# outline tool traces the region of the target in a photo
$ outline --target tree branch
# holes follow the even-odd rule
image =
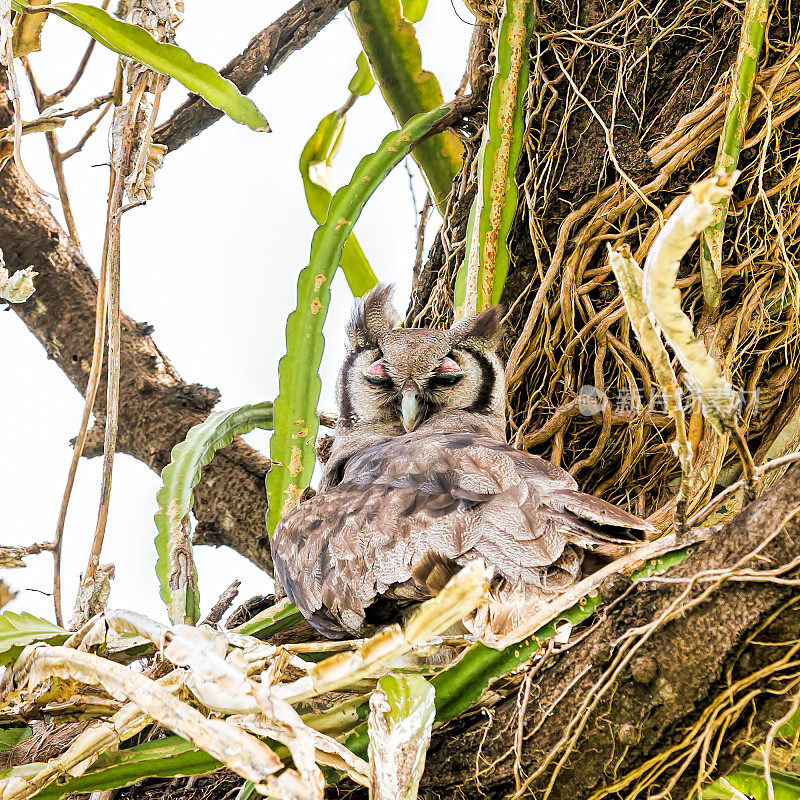
[[[524,780],[542,769],[523,795],[540,797],[553,778],[548,800],[584,800],[650,762],[672,747],[671,763],[648,784],[651,794],[676,780],[670,798],[688,798],[700,767],[698,752],[692,753],[686,735],[705,710],[717,703],[716,721],[727,719],[729,727],[718,732],[721,748],[716,762],[722,774],[731,771],[762,740],[770,721],[779,718],[789,707],[791,696],[774,690],[797,672],[796,654],[785,668],[779,664],[800,638],[800,603],[795,586],[753,579],[752,571],[764,572],[791,564],[783,579],[800,575],[800,466],[793,466],[769,493],[748,507],[662,579],[637,584],[579,645],[558,656],[534,680],[523,725],[523,744],[518,756],[513,747],[518,725],[517,691],[512,691],[488,717],[457,720],[433,738],[422,787],[445,796],[460,785],[466,797],[475,792],[476,775],[485,798],[504,797],[515,792],[515,758]],[[608,600],[619,595],[628,583],[619,578],[600,590]],[[568,754],[564,747],[546,764],[547,757],[570,731],[577,735]],[[588,711],[580,731],[573,727],[584,704]],[[634,782],[609,797],[631,796]],[[649,625],[669,613],[669,619],[646,635]],[[621,659],[637,642],[642,642],[624,665]],[[709,570],[739,571],[726,577]],[[711,754],[718,737],[710,736]],[[707,574],[690,586],[692,577]],[[563,760],[554,780],[554,768]]]
[[[34,296],[27,302],[11,306],[79,391],[85,393],[92,348],[97,282],[80,251],[58,224],[45,203],[25,186],[13,165],[7,164],[0,174],[0,239],[10,271],[33,264],[39,273]],[[183,439],[190,427],[204,420],[220,396],[217,390],[186,383],[156,346],[150,335],[150,328],[123,314],[118,451],[131,455],[158,472],[169,462],[171,448]],[[264,480],[270,461],[238,438],[207,467],[195,491],[194,513],[198,521],[196,540],[206,544],[226,544],[266,570],[271,570],[271,559],[264,519],[267,507]],[[105,417],[105,383],[103,379],[95,406],[95,416]],[[91,432],[86,454],[99,452],[90,445],[103,439],[97,425]]]
[[[244,51],[221,70],[221,74],[233,82],[242,93],[249,94],[261,78],[277,69],[291,53],[302,48],[312,39],[344,8],[348,5],[350,0],[302,0],[253,38]],[[193,94],[178,108],[168,120],[157,128],[154,134],[154,142],[167,146],[170,151],[175,150],[215,122],[222,116],[221,112]]]

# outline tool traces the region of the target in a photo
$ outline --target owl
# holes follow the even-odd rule
[[[489,602],[464,623],[486,642],[497,641],[558,594],[581,579],[585,553],[602,553],[636,541],[635,534],[653,530],[647,522],[594,496],[580,492],[569,473],[543,459],[515,449],[506,443],[504,371],[497,351],[501,336],[502,312],[498,306],[458,321],[448,330],[402,328],[387,287],[379,285],[357,304],[348,329],[349,348],[337,381],[338,420],[333,445],[316,495],[285,515],[275,531],[272,544],[277,591],[286,593],[318,631],[329,638],[360,636],[400,616],[404,607],[434,596],[454,573],[471,560],[482,559],[493,571]]]

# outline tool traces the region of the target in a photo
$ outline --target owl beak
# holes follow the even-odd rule
[[[404,385],[402,389],[401,414],[404,428],[406,432],[410,432],[416,429],[421,420],[421,409],[419,391],[415,383],[409,380]]]

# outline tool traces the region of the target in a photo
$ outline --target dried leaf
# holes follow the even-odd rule
[[[430,741],[433,721],[435,716],[435,688],[420,676],[389,675],[381,678],[370,699],[370,714],[368,720],[369,742],[369,761],[371,780],[371,800],[414,800],[417,796],[418,786],[423,772],[426,752]]]
[[[35,290],[33,278],[39,274],[33,270],[32,266],[17,271],[9,277],[2,251],[0,251],[0,299],[10,303],[23,303],[32,295]]]
[[[95,616],[105,610],[110,593],[110,582],[114,578],[115,568],[113,564],[99,565],[97,556],[92,558],[96,566],[92,576],[88,578],[83,578],[76,599],[70,624],[72,630],[79,629]]]
[[[27,648],[11,669],[7,670],[0,681],[0,696],[7,703],[24,692],[33,690],[52,677],[75,680],[92,685],[101,685],[115,699],[128,699],[151,718],[194,744],[246,779],[268,786],[273,783],[272,777],[283,765],[277,755],[262,742],[226,720],[205,718],[200,712],[178,699],[162,685],[131,669],[91,654],[63,647],[34,645]]]
[[[654,375],[664,395],[668,412],[674,419],[676,431],[676,440],[673,444],[673,449],[680,462],[683,478],[681,491],[684,496],[688,493],[692,470],[692,452],[691,443],[688,439],[679,384],[668,353],[654,325],[642,294],[643,272],[631,255],[630,249],[626,244],[616,250],[608,246],[609,260],[618,283],[629,318],[643,352],[652,366]]]
[[[0,608],[2,608],[6,605],[13,599],[16,597],[17,593],[12,591],[8,585],[4,580],[0,579]]]
[[[15,57],[20,57],[41,50],[41,32],[48,15],[44,13],[27,14],[18,12],[13,23],[12,49]],[[50,0],[29,0],[28,4],[32,7],[47,5]]]
[[[51,116],[45,115],[33,120],[22,123],[22,134],[24,135],[32,133],[45,132],[57,129],[63,127],[66,121],[65,117],[60,117],[55,114]],[[0,142],[13,142],[14,138],[14,126],[13,124],[0,129]]]
[[[689,196],[685,198],[663,227],[650,250],[646,260],[643,279],[643,296],[662,332],[700,394],[704,415],[719,432],[723,433],[733,425],[737,398],[729,382],[723,376],[701,340],[695,337],[691,321],[680,307],[681,295],[675,284],[681,259],[701,232],[714,220],[714,204],[731,194],[732,186],[738,174],[707,179],[694,185]]]
[[[12,547],[4,547],[0,546],[0,567],[7,569],[24,568],[26,565],[22,556],[18,548]]]

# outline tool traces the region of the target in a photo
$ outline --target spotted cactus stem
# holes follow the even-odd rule
[[[530,0],[507,0],[499,30],[495,71],[490,90],[488,117],[478,158],[477,192],[468,223],[465,259],[457,276],[455,297],[457,317],[475,313],[499,301],[508,272],[510,259],[507,241],[517,208],[518,194],[515,173],[521,152],[524,135],[524,102],[529,73],[529,46],[536,19],[535,4]]]

